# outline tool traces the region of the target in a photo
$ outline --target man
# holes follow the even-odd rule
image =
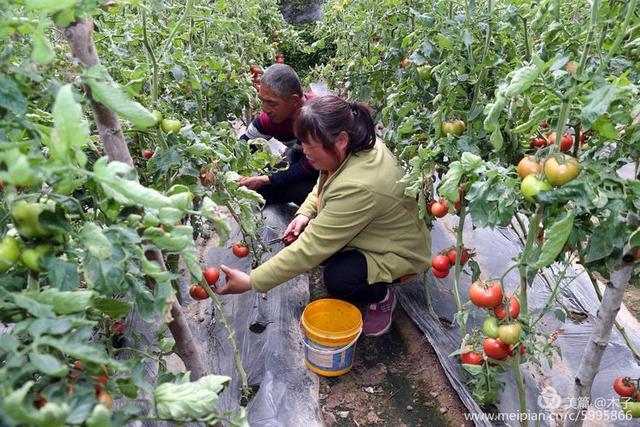
[[[287,146],[287,159],[290,165],[287,169],[273,174],[248,177],[243,177],[239,180],[239,184],[256,191],[264,197],[267,204],[292,202],[301,205],[317,181],[318,173],[309,163],[302,151],[293,132],[293,124],[305,100],[313,98],[313,94],[303,94],[299,78],[292,68],[284,64],[275,64],[266,69],[262,78],[258,96],[262,102],[262,110],[255,118],[241,137],[245,141],[257,138],[269,139],[273,137]]]

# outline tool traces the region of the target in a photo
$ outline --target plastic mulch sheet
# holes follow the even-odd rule
[[[256,389],[247,406],[249,423],[253,426],[323,426],[318,394],[319,382],[316,375],[308,370],[304,364],[303,335],[299,323],[302,312],[309,299],[307,275],[300,276],[268,292],[266,300],[253,291],[238,295],[220,296],[224,315],[235,331],[237,343],[248,378],[248,383]],[[235,411],[239,408],[242,383],[236,367],[234,354],[229,341],[227,332],[219,319],[211,323],[212,305],[208,305],[201,324],[194,328],[194,338],[199,341],[211,373],[231,376],[232,380],[221,396],[220,406],[222,410]],[[246,272],[250,272],[250,257],[236,258],[229,249],[230,243],[242,239],[236,227],[227,245],[222,248],[212,246],[205,252],[204,261],[206,265],[226,265]],[[283,235],[284,230],[296,210],[287,205],[275,205],[264,208],[264,215],[268,226],[262,236],[265,242]],[[275,253],[283,247],[278,242],[272,246]]]
[[[592,330],[599,305],[599,300],[588,277],[576,265],[576,270],[569,270],[559,288],[551,311],[543,316],[538,325],[539,329],[550,336],[561,352],[561,358],[554,356],[552,369],[543,359],[541,368],[528,362],[522,365],[527,394],[530,425],[535,425],[537,421],[546,426],[562,425],[561,415],[567,406],[579,404],[570,400],[576,373]],[[472,414],[480,414],[481,410],[463,381],[468,376],[456,358],[448,355],[460,347],[461,340],[459,328],[451,325],[457,309],[453,292],[453,269],[451,274],[443,279],[438,279],[428,272],[427,279],[433,309],[441,323],[428,314],[422,281],[415,281],[396,287],[399,301],[433,346],[448,377],[464,403]],[[620,420],[622,413],[612,385],[617,376],[640,377],[640,367],[618,331],[614,328],[592,388],[592,402],[585,425],[640,425],[637,421]],[[484,278],[499,277],[507,270],[523,247],[518,235],[510,229],[472,229],[471,221],[466,222],[464,232],[463,244],[477,252],[476,260],[480,266]],[[476,425],[518,425],[519,402],[517,389],[510,370],[500,378],[505,384],[499,394],[500,401],[495,414],[502,417],[501,421],[482,419],[475,419]],[[459,218],[449,215],[435,223],[432,233],[432,250],[434,254],[455,244],[455,228]],[[535,314],[541,312],[552,292],[553,279],[549,285],[542,275],[538,275],[528,293],[529,312]],[[636,347],[640,349],[640,324],[623,307],[617,318]],[[466,331],[476,326],[481,329],[487,311],[473,306]],[[507,275],[504,283],[507,293],[518,290],[519,276],[517,269]],[[461,277],[461,303],[467,302],[471,275],[463,273]],[[554,311],[561,308],[557,301],[563,304],[576,320],[567,319],[561,323]],[[550,278],[556,277],[560,272],[551,267],[544,273]]]

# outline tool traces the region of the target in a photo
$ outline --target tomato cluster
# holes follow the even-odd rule
[[[451,247],[432,258],[432,271],[434,275],[439,278],[444,278],[448,276],[451,266],[455,266],[457,254],[455,247]],[[461,257],[460,262],[461,266],[465,265],[468,260],[473,254],[463,247],[461,253]]]
[[[208,267],[203,270],[203,275],[208,285],[214,287],[218,280],[220,276],[220,270],[215,267]],[[196,284],[190,285],[189,293],[192,298],[196,300],[204,300],[209,298],[209,295],[206,290],[203,286]]]
[[[262,70],[259,66],[254,64],[250,67],[250,71],[252,75],[252,79],[253,83],[257,89],[259,87],[261,83],[261,79],[260,75],[262,74]]]

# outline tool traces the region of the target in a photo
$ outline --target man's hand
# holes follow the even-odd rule
[[[249,275],[239,270],[230,268],[222,264],[220,268],[226,275],[224,287],[219,287],[213,288],[214,292],[221,295],[228,294],[239,294],[251,290],[250,279]]]
[[[242,186],[244,186],[252,190],[256,190],[261,187],[265,185],[270,184],[270,180],[268,176],[264,175],[259,176],[247,177],[241,177],[238,182]]]
[[[309,218],[303,215],[299,214],[289,223],[284,233],[283,239],[290,238],[296,239],[304,230],[310,220]]]

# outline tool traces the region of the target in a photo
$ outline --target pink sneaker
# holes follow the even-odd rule
[[[363,333],[367,336],[379,336],[387,332],[391,327],[393,311],[396,305],[396,300],[394,294],[388,288],[386,297],[380,303],[371,304],[367,307],[364,320]]]

